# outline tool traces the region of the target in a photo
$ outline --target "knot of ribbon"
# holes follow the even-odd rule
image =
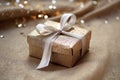
[[[37,67],[36,69],[40,69],[48,66],[50,61],[52,50],[51,52],[52,47],[52,43],[57,37],[57,35],[61,34],[61,33],[65,35],[80,39],[84,38],[82,37],[84,36],[80,35],[69,32],[67,31],[69,30],[74,27],[72,26],[75,24],[76,20],[76,16],[74,14],[70,13],[65,13],[67,14],[63,14],[60,21],[60,28],[59,29],[52,26],[47,26],[44,24],[39,24],[36,26],[36,30],[39,34],[45,36],[49,36],[43,41],[45,41],[43,53],[42,58],[40,63]]]

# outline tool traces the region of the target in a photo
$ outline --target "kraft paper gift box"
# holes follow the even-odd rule
[[[80,28],[80,26],[73,26],[73,29],[69,31],[72,33],[79,34],[79,35],[83,35],[84,37],[83,36],[82,40],[80,40],[76,38],[60,34],[61,35],[58,35],[57,39],[56,39],[53,41],[52,50],[51,62],[59,64],[67,67],[71,67],[74,66],[77,61],[89,50],[89,46],[91,37],[91,31],[87,30],[83,28]],[[29,45],[29,55],[37,58],[41,58],[42,56],[43,50],[43,46],[42,48],[43,42],[42,42],[44,38],[45,37],[40,37],[40,33],[39,35],[38,32],[35,30],[33,30],[29,35],[28,33],[27,40],[27,41]],[[48,26],[60,27],[60,24],[58,22],[50,21],[46,21],[44,24]],[[82,44],[84,49],[83,55],[82,53],[81,50],[82,52]]]

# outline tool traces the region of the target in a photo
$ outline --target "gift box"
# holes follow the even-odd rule
[[[54,41],[53,40],[52,51],[52,55],[50,60],[51,62],[59,64],[67,67],[71,67],[74,66],[77,61],[89,50],[89,46],[91,37],[91,31],[81,28],[79,27],[81,26],[75,26],[74,24],[73,29],[69,30],[70,33],[73,33],[84,36],[81,40],[80,40],[76,38],[61,34],[60,33]],[[40,36],[36,30],[33,30],[27,37],[27,41],[29,45],[29,52],[30,56],[37,57],[35,58],[40,58],[42,57],[43,49],[43,42],[45,37]],[[52,21],[46,21],[44,24],[48,26],[60,27],[60,23]],[[85,50],[83,52],[82,54],[82,50]],[[83,49],[82,48],[83,46]]]

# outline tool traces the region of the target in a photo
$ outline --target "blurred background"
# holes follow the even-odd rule
[[[0,0],[0,80],[120,80],[120,62],[119,64],[120,56],[120,23],[120,0]],[[27,36],[31,31],[35,29],[35,27],[37,24],[45,22],[47,20],[59,21],[62,14],[65,13],[69,13],[69,12],[74,14],[77,16],[77,20],[76,25],[92,31],[92,35],[89,53],[84,56],[78,63],[77,65],[72,68],[68,68],[54,64],[51,63],[49,67],[45,70],[35,70],[36,67],[40,60],[35,58],[29,57],[29,48],[27,42]]]

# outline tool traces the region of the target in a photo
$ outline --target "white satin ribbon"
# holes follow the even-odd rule
[[[80,39],[84,38],[83,37],[83,35],[80,35],[69,32],[66,31],[69,30],[70,30],[75,23],[76,21],[76,16],[74,14],[70,13],[65,13],[67,14],[63,14],[60,21],[60,29],[58,29],[52,26],[47,26],[43,24],[38,24],[36,27],[36,31],[41,35],[46,36],[47,35],[48,36],[46,40],[45,38],[45,42],[42,58],[40,64],[38,65],[36,69],[40,69],[45,67],[49,65],[50,60],[51,56],[52,41],[54,41],[57,37],[57,35],[61,33],[68,36],[74,37]]]

